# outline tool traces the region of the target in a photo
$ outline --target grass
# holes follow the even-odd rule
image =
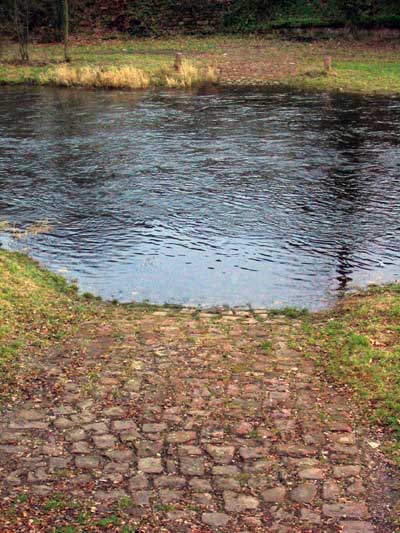
[[[342,91],[366,93],[400,94],[400,42],[383,37],[377,40],[376,34],[369,33],[361,40],[324,40],[309,42],[284,41],[276,38],[253,36],[174,37],[154,39],[74,40],[70,46],[71,64],[63,64],[63,50],[60,44],[36,44],[31,46],[31,60],[29,64],[21,64],[18,60],[18,49],[13,43],[5,47],[0,62],[0,84],[22,84],[76,86],[99,88],[144,89],[157,87],[170,88],[188,88],[211,83],[223,86],[258,86],[281,85],[303,89]],[[179,74],[174,69],[175,56],[177,52],[183,53],[184,60]],[[325,74],[322,61],[326,55],[332,57],[332,72]]]
[[[343,60],[334,61],[332,67],[332,72],[328,75],[311,69],[303,74],[299,77],[299,86],[306,88],[347,92],[370,93],[388,93],[400,94],[400,62],[382,62],[376,59],[372,59],[367,62],[360,62],[352,60],[343,61]]]
[[[34,354],[69,335],[84,317],[91,314],[96,304],[88,301],[78,296],[76,288],[68,284],[64,279],[41,268],[33,261],[22,254],[0,250],[0,388],[1,392],[0,400],[4,400],[16,394],[16,375],[23,375],[22,353],[26,363]]]
[[[285,307],[281,308],[276,308],[269,310],[269,314],[272,316],[283,316],[292,319],[296,319],[308,315],[308,310],[304,308],[288,307]]]
[[[386,287],[376,287],[365,292],[347,298],[339,309],[320,315],[311,315],[303,320],[302,335],[294,341],[308,357],[312,358],[325,373],[329,379],[339,384],[347,386],[372,422],[388,428],[392,437],[391,452],[400,465],[400,289],[400,285],[390,285]]]
[[[146,89],[157,86],[172,88],[189,88],[217,82],[217,72],[210,67],[204,70],[194,65],[185,59],[178,71],[165,69],[149,73],[130,65],[112,66],[86,66],[78,67],[67,64],[60,64],[39,75],[39,84],[66,87],[81,87],[103,89]]]

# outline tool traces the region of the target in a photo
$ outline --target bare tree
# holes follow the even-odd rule
[[[29,61],[29,33],[30,11],[30,0],[13,0],[13,16],[14,28],[16,36],[18,41],[20,54],[22,61]]]

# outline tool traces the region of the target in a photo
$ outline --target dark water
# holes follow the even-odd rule
[[[209,305],[220,304],[263,306],[284,305],[323,307],[348,287],[397,279],[400,271],[400,99],[281,93],[204,95],[115,93],[21,89],[0,89],[0,218],[24,225],[47,217],[53,227],[51,233],[35,237],[26,242],[13,242],[6,234],[1,237],[4,246],[16,248],[28,246],[31,255],[78,282],[81,288],[108,298]]]

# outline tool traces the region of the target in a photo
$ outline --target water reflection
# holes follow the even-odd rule
[[[112,93],[73,91],[2,89],[0,100],[0,216],[22,224],[46,217],[54,224],[53,234],[36,238],[30,243],[32,254],[56,270],[67,268],[69,277],[78,279],[83,289],[127,301],[133,298],[199,304],[306,305],[319,308],[351,285],[396,278],[400,261],[399,216],[400,212],[399,149],[400,101],[395,99],[275,93],[246,95],[237,94],[211,95]]]

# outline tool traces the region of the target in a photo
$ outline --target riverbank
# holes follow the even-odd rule
[[[168,88],[188,88],[205,85],[249,87],[264,87],[280,85],[298,89],[363,93],[400,94],[400,42],[371,33],[370,38],[363,40],[323,40],[304,43],[264,37],[242,37],[230,36],[208,37],[176,37],[155,39],[93,40],[82,39],[73,41],[70,48],[71,64],[63,64],[63,47],[57,44],[36,44],[31,46],[31,60],[29,64],[20,64],[17,59],[17,49],[15,45],[5,46],[0,61],[0,84],[25,84],[129,89]],[[178,73],[174,67],[175,57],[178,52],[184,55],[184,69]],[[326,57],[332,58],[332,67],[327,73],[323,63]]]
[[[46,272],[24,256],[0,251],[0,294],[2,371],[13,368],[3,392],[0,441],[2,500],[0,518],[1,530],[26,531],[33,523],[36,531],[161,531],[189,527],[191,531],[262,531],[279,526],[302,532],[315,528],[326,531],[395,531],[395,475],[391,470],[397,458],[395,442],[400,410],[398,319],[400,296],[398,286],[375,289],[346,299],[342,307],[324,314],[224,310],[212,313],[193,309],[110,304],[79,295],[60,278]]]

